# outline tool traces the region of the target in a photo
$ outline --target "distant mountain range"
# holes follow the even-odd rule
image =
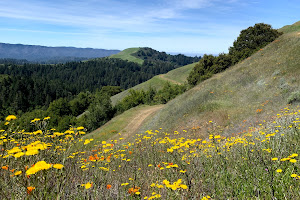
[[[121,52],[118,50],[110,50],[100,49],[86,48],[64,47],[51,47],[35,45],[11,44],[4,43],[0,43],[0,58],[24,59],[25,59],[31,62],[48,63],[62,62],[71,61],[75,61],[93,58],[104,57]]]

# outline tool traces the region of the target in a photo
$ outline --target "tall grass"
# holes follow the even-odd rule
[[[184,130],[167,133],[162,129],[144,132],[124,141],[121,137],[110,142],[99,140],[81,139],[83,132],[81,127],[71,129],[63,133],[58,133],[53,130],[48,130],[46,126],[47,120],[34,121],[42,130],[30,133],[21,132],[13,132],[14,126],[12,120],[5,130],[1,130],[0,179],[0,191],[1,199],[157,199],[259,199],[300,199],[299,181],[300,177],[298,155],[300,151],[300,110],[299,106],[296,110],[285,108],[269,122],[263,122],[255,127],[245,127],[244,133],[236,133],[231,136],[223,136],[223,129],[213,121],[208,121],[206,128],[209,133],[206,137],[199,137],[196,126],[189,130]],[[39,161],[44,161],[50,165],[37,168]],[[38,153],[31,155],[25,155],[33,149],[37,149]],[[72,145],[81,144],[80,149],[72,150]],[[54,164],[63,164],[63,169],[56,168]],[[34,168],[35,172],[29,175],[28,170]],[[20,152],[26,154],[21,156]]]
[[[215,75],[211,78],[203,82],[166,104],[164,108],[155,115],[153,119],[140,130],[156,129],[161,126],[171,131],[184,127],[200,126],[207,121],[217,118],[221,115],[227,114],[229,121],[224,118],[217,119],[218,124],[225,127],[229,124],[237,123],[242,119],[246,120],[252,123],[270,114],[277,112],[279,108],[287,104],[292,93],[300,90],[300,67],[299,69],[300,57],[298,55],[300,51],[300,40],[299,34],[295,32],[291,32],[281,36],[276,40],[247,59],[221,73]],[[218,102],[218,105],[207,109],[203,109],[214,102]],[[259,113],[255,112],[258,108],[263,110]]]

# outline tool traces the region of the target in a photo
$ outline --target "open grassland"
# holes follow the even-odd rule
[[[288,25],[283,27],[279,29],[280,32],[287,33],[298,31],[300,31],[300,21],[297,22],[292,25]]]
[[[283,35],[276,40],[247,59],[221,73],[217,74],[171,101],[148,122],[141,130],[154,129],[162,127],[168,130],[177,130],[182,128],[201,127],[207,121],[214,120],[217,124],[226,128],[228,132],[232,131],[232,125],[245,120],[250,124],[257,124],[258,120],[266,117],[277,111],[285,105],[290,103],[290,99],[300,93],[300,59],[299,55],[300,49],[300,32],[295,32],[288,33]],[[199,134],[207,134],[199,130]],[[299,99],[292,103],[300,102]]]
[[[141,48],[130,48],[126,49],[122,51],[117,54],[115,54],[108,57],[113,58],[119,58],[125,60],[132,61],[130,62],[135,62],[139,64],[143,64],[143,60],[135,57],[130,54],[132,54],[138,51]]]
[[[197,128],[186,130],[180,130],[172,132],[165,132],[163,127],[157,130],[150,130],[133,136],[125,143],[121,137],[109,141],[92,139],[82,139],[83,127],[72,128],[66,132],[61,133],[46,129],[48,119],[32,121],[40,129],[34,132],[16,131],[12,119],[6,129],[0,131],[0,145],[1,149],[0,158],[0,193],[1,199],[204,199],[300,199],[299,183],[300,175],[299,161],[300,123],[300,108],[296,107],[293,109],[286,107],[269,121],[262,122],[257,126],[245,127],[242,133],[235,133],[229,136],[223,135],[223,129],[213,121],[208,121],[206,128],[209,132],[209,138],[198,137]],[[74,149],[73,145],[81,145],[80,149]]]
[[[164,85],[168,82],[172,84],[184,84],[186,81],[186,79],[196,63],[192,64],[177,68],[168,72],[168,73],[155,76],[149,80],[133,87],[129,89],[115,95],[111,97],[112,103],[114,105],[119,101],[120,101],[128,95],[129,95],[129,91],[130,89],[137,90],[143,90],[147,91],[150,87],[154,88],[158,90],[162,89]]]
[[[162,108],[162,105],[149,106],[147,105],[143,105],[141,106],[135,107],[117,116],[104,125],[90,133],[85,136],[84,135],[84,139],[92,139],[99,140],[97,139],[106,140],[111,139],[117,136],[123,135],[122,136],[124,139],[128,137],[132,134],[136,132],[139,127],[147,117],[151,116],[153,114],[158,110]]]
[[[170,80],[172,80],[180,84],[183,84],[187,82],[187,78],[189,74],[192,70],[196,64],[197,63],[193,63],[182,67],[177,68],[163,75],[166,78]]]

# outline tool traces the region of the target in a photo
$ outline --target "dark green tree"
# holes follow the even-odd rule
[[[93,130],[99,127],[111,119],[114,115],[114,110],[111,103],[110,96],[109,96],[105,94],[101,94],[100,92],[96,92],[98,93],[95,96],[95,100],[91,104],[88,109],[88,111],[85,118],[86,123],[85,125],[89,130]]]
[[[93,95],[89,92],[80,92],[74,99],[69,102],[71,111],[73,116],[77,116],[83,113],[89,106],[93,100]]]
[[[248,57],[258,50],[264,47],[268,44],[273,41],[282,34],[275,29],[272,28],[271,25],[266,24],[262,23],[258,23],[253,26],[250,27],[241,31],[239,36],[238,37],[234,42],[232,47],[229,48],[229,53],[232,57],[233,60],[232,60],[234,64]]]
[[[248,57],[257,51],[276,39],[277,37],[281,35],[277,30],[273,29],[269,24],[260,23],[241,31],[239,37],[234,41],[233,46],[229,48],[229,54],[222,53],[215,57],[211,55],[204,55],[202,59],[196,64],[194,68],[189,75],[187,79],[189,84],[193,86],[201,82],[206,79],[210,78],[212,75],[223,71],[231,66]]]
[[[199,62],[198,62],[190,73],[187,79],[189,84],[191,85],[195,85],[200,82],[206,79],[211,77],[212,73],[212,67],[214,64],[216,57],[212,55],[207,55],[205,54]]]
[[[70,115],[72,113],[71,110],[70,105],[66,98],[61,98],[57,100],[55,100],[52,102],[51,102],[47,111],[51,114],[53,114],[59,116]]]
[[[105,93],[110,96],[114,96],[114,95],[119,93],[125,90],[123,89],[119,86],[103,86],[100,91],[100,93]]]

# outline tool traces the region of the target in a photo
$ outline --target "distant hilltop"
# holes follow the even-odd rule
[[[31,62],[46,62],[58,60],[64,60],[68,61],[79,60],[74,58],[83,58],[80,60],[86,59],[102,57],[110,56],[110,55],[119,53],[121,51],[117,50],[96,49],[90,48],[86,48],[64,47],[51,47],[35,45],[11,44],[4,43],[0,43],[0,58],[24,59],[25,59]]]

